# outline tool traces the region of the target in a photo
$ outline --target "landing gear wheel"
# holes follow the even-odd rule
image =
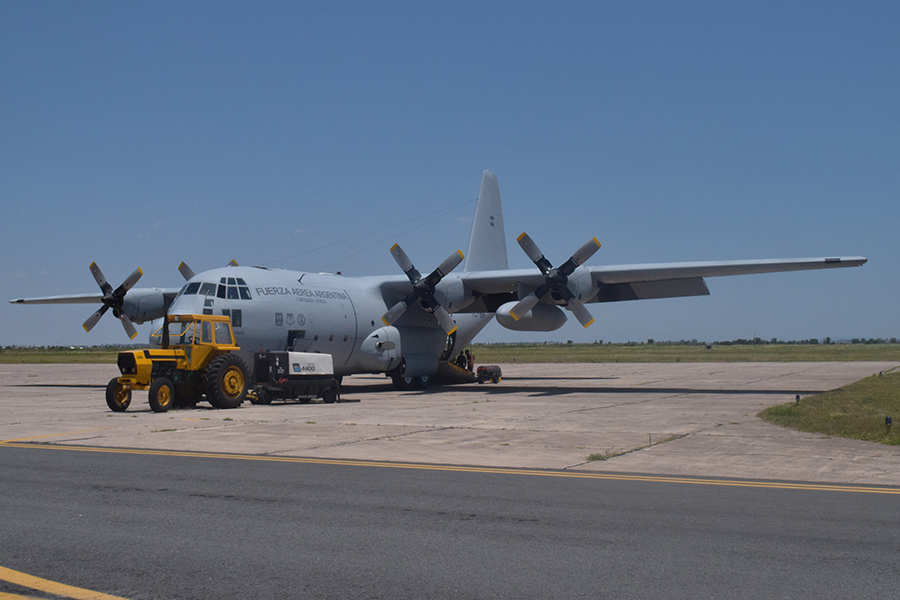
[[[427,375],[421,375],[413,378],[413,385],[414,389],[426,389],[431,383],[431,376]]]
[[[225,354],[214,359],[204,372],[204,386],[207,398],[213,407],[223,409],[238,408],[246,398],[248,385],[247,369],[243,361],[235,354]]]
[[[172,383],[168,378],[161,377],[153,380],[149,388],[149,402],[150,406],[154,412],[166,412],[174,405],[175,399],[174,387]]]
[[[394,389],[398,391],[409,391],[414,389],[415,378],[410,376],[402,376],[398,374],[391,376]]]
[[[124,412],[128,407],[131,400],[131,391],[126,389],[118,383],[118,378],[113,378],[108,384],[106,390],[106,401],[109,408],[115,412]]]

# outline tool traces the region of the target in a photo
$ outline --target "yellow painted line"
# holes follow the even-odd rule
[[[9,569],[0,566],[0,579],[16,585],[59,596],[80,600],[127,600],[120,597],[93,591],[68,585],[37,577]],[[22,596],[9,595],[13,598],[18,598]]]
[[[626,474],[516,468],[469,466],[359,460],[236,454],[207,452],[73,446],[11,442],[0,442],[0,446],[36,449],[61,450],[66,451],[199,458],[209,458],[250,461],[353,466],[467,473],[498,474],[622,481],[669,483],[753,488],[888,494],[900,495],[900,487],[883,487],[817,483],[714,479],[709,478]]]
[[[0,592],[0,600],[50,600],[48,599],[35,596],[25,596],[16,594],[8,593],[4,593]]]
[[[22,442],[32,440],[54,437],[58,437],[72,435],[76,435],[112,429],[108,427],[102,428],[94,428],[86,430],[77,431],[54,434],[41,435],[9,440],[0,441],[0,445],[9,442]]]

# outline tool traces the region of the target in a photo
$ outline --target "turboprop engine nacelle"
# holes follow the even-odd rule
[[[378,329],[370,334],[362,343],[360,347],[361,351],[360,364],[373,371],[388,371],[400,365],[401,357],[401,337],[397,327],[389,326]]]
[[[129,291],[123,299],[122,306],[117,310],[123,315],[133,322],[139,324],[164,317],[168,306],[172,300],[166,298],[163,290],[156,288],[136,288]]]
[[[496,320],[504,327],[512,330],[521,331],[553,331],[558,329],[566,323],[567,317],[563,310],[555,306],[539,303],[534,306],[526,313],[517,320],[511,316],[510,312],[519,302],[510,302],[501,306],[496,312]]]

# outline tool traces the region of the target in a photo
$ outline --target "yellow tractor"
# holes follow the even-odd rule
[[[159,339],[160,348],[128,351],[119,353],[117,364],[122,375],[110,381],[106,389],[106,400],[110,409],[117,412],[125,411],[130,405],[132,390],[148,390],[150,407],[156,412],[165,412],[174,406],[187,407],[195,405],[204,393],[214,408],[237,408],[246,398],[249,381],[249,372],[243,360],[234,352],[240,349],[236,344],[229,317],[220,315],[167,315],[161,328],[150,337]]]

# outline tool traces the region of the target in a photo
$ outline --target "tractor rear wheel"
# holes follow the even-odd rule
[[[236,408],[241,405],[246,398],[248,385],[247,369],[243,361],[235,354],[225,354],[214,359],[204,372],[204,388],[208,400],[213,407],[224,409]]]
[[[131,400],[131,391],[126,389],[118,383],[118,378],[113,378],[108,384],[106,390],[106,401],[109,408],[115,412],[124,412],[128,407]]]

